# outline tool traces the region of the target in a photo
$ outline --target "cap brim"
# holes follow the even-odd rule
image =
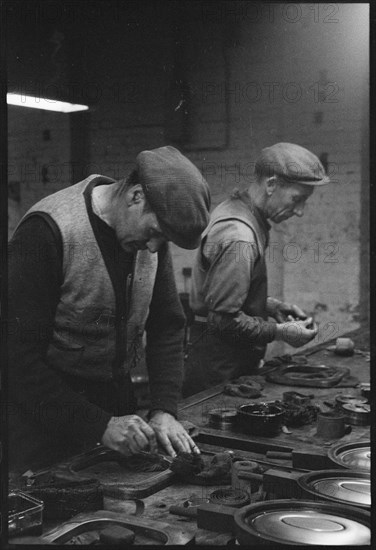
[[[287,183],[294,184],[298,184],[312,186],[320,186],[325,185],[330,183],[330,179],[328,176],[324,176],[322,179],[318,180],[309,180],[289,178],[284,175],[281,175],[282,179],[284,179]]]
[[[195,238],[185,237],[184,238],[177,234],[172,231],[170,227],[169,227],[161,220],[157,216],[158,222],[164,235],[167,239],[175,244],[181,248],[191,250],[196,249],[200,245],[201,239],[201,235]]]

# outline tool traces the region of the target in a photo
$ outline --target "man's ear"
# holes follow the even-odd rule
[[[145,202],[145,197],[144,192],[141,185],[137,184],[133,186],[127,191],[127,202],[128,206],[140,204],[140,203]]]
[[[274,192],[277,186],[277,176],[274,175],[266,179],[266,191],[269,196]]]

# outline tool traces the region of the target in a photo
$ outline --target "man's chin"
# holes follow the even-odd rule
[[[146,249],[146,244],[137,242],[131,242],[123,245],[123,249],[125,252],[132,253],[139,251],[137,250],[142,250]]]
[[[133,242],[127,243],[123,245],[123,249],[127,252],[133,253],[138,251],[139,250],[144,250],[148,249],[147,242],[141,242],[135,241],[137,242]]]
[[[291,219],[291,215],[281,214],[276,216],[275,217],[275,218],[271,220],[275,223],[280,223],[289,219],[290,217]]]

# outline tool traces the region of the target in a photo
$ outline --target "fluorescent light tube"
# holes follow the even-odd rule
[[[70,103],[46,98],[29,96],[22,94],[7,93],[7,104],[12,105],[31,108],[68,113],[87,110],[90,108],[86,105],[74,104]]]

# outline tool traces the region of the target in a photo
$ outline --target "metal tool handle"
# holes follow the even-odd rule
[[[237,474],[237,476],[239,479],[248,480],[263,481],[263,475],[261,474],[256,473],[247,471],[244,471],[240,470]]]
[[[168,466],[170,466],[173,460],[172,457],[169,457],[158,453],[154,453],[146,451],[138,451],[137,455],[141,456],[153,461],[163,463],[167,465]]]
[[[266,452],[266,456],[267,458],[282,459],[291,459],[292,457],[292,452],[271,451],[270,451],[268,451]]]
[[[180,516],[192,518],[197,518],[197,506],[187,507],[180,505],[172,505],[169,509],[169,513]]]

